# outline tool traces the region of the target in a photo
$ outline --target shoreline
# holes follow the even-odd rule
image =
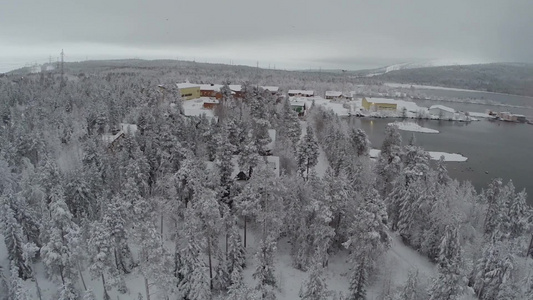
[[[390,82],[386,82],[383,84],[392,88],[410,88],[412,85],[415,89],[428,90],[445,90],[452,91],[467,92],[474,93],[472,92],[481,93],[485,93],[502,95],[507,96],[517,96],[522,97],[529,98],[533,100],[533,96],[529,96],[525,95],[515,94],[496,92],[485,91],[479,90],[475,90],[456,88],[436,86],[424,85],[412,84],[398,83]]]

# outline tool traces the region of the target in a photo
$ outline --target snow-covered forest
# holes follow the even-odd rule
[[[533,215],[524,191],[516,191],[512,183],[495,179],[479,194],[469,182],[459,182],[449,177],[443,160],[435,164],[415,140],[403,141],[395,126],[389,126],[381,150],[378,160],[369,158],[370,143],[364,131],[349,127],[346,120],[319,106],[313,106],[302,120],[288,103],[257,87],[256,83],[317,87],[349,85],[342,76],[311,75],[299,80],[301,73],[271,72],[266,76],[251,67],[242,73],[223,68],[210,74],[200,67],[185,71],[149,69],[110,72],[102,70],[75,75],[67,72],[65,81],[56,74],[41,74],[23,78],[0,77],[0,192],[1,196],[0,299],[185,299],[189,300],[220,299],[385,299],[533,299],[532,263],[528,249],[533,228]],[[216,118],[185,116],[176,83],[185,79],[207,82],[243,83],[244,99],[233,99],[229,88],[222,88],[222,102],[215,110]],[[407,248],[429,267],[430,277],[414,264],[396,276],[383,276],[398,267],[385,259],[390,252],[398,253],[398,247]],[[111,144],[106,137],[119,131],[121,123],[136,125],[137,131],[127,130]],[[279,156],[280,170],[273,171],[266,156]],[[274,149],[266,147],[272,142],[268,129],[277,130]],[[235,169],[242,171],[238,178],[232,175]]]

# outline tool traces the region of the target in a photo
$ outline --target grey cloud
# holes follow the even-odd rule
[[[136,49],[143,49],[143,53],[183,53],[186,57],[190,53],[200,53],[206,57],[221,58],[229,56],[252,58],[261,49],[258,60],[265,56],[272,61],[277,55],[280,61],[296,60],[294,53],[301,52],[304,64],[317,63],[360,65],[383,65],[393,62],[437,58],[483,61],[518,61],[533,62],[530,50],[533,45],[533,18],[529,18],[533,10],[533,0],[499,1],[495,0],[403,1],[390,0],[370,1],[273,0],[269,1],[242,0],[158,1],[95,0],[82,2],[61,0],[41,1],[20,0],[3,3],[0,12],[0,46],[46,48],[87,44]],[[123,54],[131,55],[132,50]],[[96,49],[86,49],[92,53]]]

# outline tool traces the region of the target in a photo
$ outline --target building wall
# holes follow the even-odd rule
[[[215,91],[213,90],[200,90],[200,93],[202,97],[214,97],[215,93]]]
[[[214,109],[215,107],[216,105],[217,107],[218,103],[206,102],[204,102],[203,105],[204,108],[209,109]]]
[[[374,103],[373,107],[374,106],[376,110],[397,110],[397,104],[383,103]]]
[[[291,105],[292,109],[298,113],[298,116],[303,116],[305,113],[305,104],[304,106],[296,105]]]
[[[369,103],[365,97],[363,97],[362,100],[362,104],[363,108],[364,108],[368,111],[370,111],[371,107],[370,101]]]
[[[366,98],[364,96],[362,100],[362,105],[367,111],[376,110],[396,110],[397,108],[397,104],[387,103],[378,103],[368,102]]]
[[[187,87],[189,88],[184,88],[180,89],[180,94],[182,99],[184,100],[188,100],[200,98],[200,87]]]

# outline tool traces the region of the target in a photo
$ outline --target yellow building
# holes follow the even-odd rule
[[[394,99],[376,98],[370,98],[369,97],[370,101],[363,97],[362,102],[362,106],[368,111],[390,110],[397,110],[397,101],[393,100]]]
[[[192,84],[188,82],[184,83],[181,83],[177,84],[177,86],[180,92],[181,98],[183,100],[188,100],[200,98],[200,85],[196,84]]]

